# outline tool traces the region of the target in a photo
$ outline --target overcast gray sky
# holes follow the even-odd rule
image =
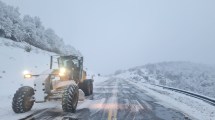
[[[144,64],[165,61],[180,61],[178,60],[210,64],[215,64],[215,0],[1,0],[8,4],[19,7],[21,14],[28,14],[32,16],[39,16],[46,27],[53,28],[58,35],[63,38],[66,43],[71,45],[80,50],[85,57],[85,63],[88,68],[93,71],[108,74],[106,73],[111,73],[118,69],[123,69]]]

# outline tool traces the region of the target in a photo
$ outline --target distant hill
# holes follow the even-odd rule
[[[196,93],[203,94],[203,95],[215,98],[215,67],[202,64],[193,63],[189,62],[161,62],[163,63],[149,64],[145,65],[132,68],[131,68],[127,70],[122,70],[116,71],[115,75],[119,77],[122,77],[127,79],[131,79],[139,81],[142,81],[150,83],[168,86],[178,88],[185,90],[191,91]]]

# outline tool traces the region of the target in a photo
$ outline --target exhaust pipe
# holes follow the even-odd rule
[[[50,69],[52,69],[53,57],[52,55],[50,58]]]

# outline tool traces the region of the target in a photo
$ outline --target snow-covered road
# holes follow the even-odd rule
[[[168,120],[178,120],[191,119],[189,116],[184,114],[184,113],[170,107],[166,107],[165,105],[160,104],[158,100],[149,95],[145,90],[139,88],[139,86],[132,84],[126,80],[117,78],[111,78],[106,81],[96,85],[94,88],[94,94],[86,98],[86,100],[82,102],[79,102],[77,112],[75,113],[64,113],[61,108],[60,104],[52,108],[45,109],[39,110],[31,115],[24,119],[30,119],[61,120],[61,119],[65,120],[70,119],[68,120],[78,119],[85,120],[89,119],[94,120],[117,120],[115,119],[122,120],[157,120],[161,119]]]

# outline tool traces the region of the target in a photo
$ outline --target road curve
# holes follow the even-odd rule
[[[179,111],[164,106],[159,104],[155,99],[150,96],[146,95],[146,91],[141,90],[129,83],[122,79],[112,78],[94,87],[94,94],[90,96],[83,102],[79,104],[76,113],[67,113],[63,112],[61,108],[51,108],[43,110],[38,113],[33,114],[22,119],[25,120],[63,120],[188,120],[189,118],[185,115]]]

